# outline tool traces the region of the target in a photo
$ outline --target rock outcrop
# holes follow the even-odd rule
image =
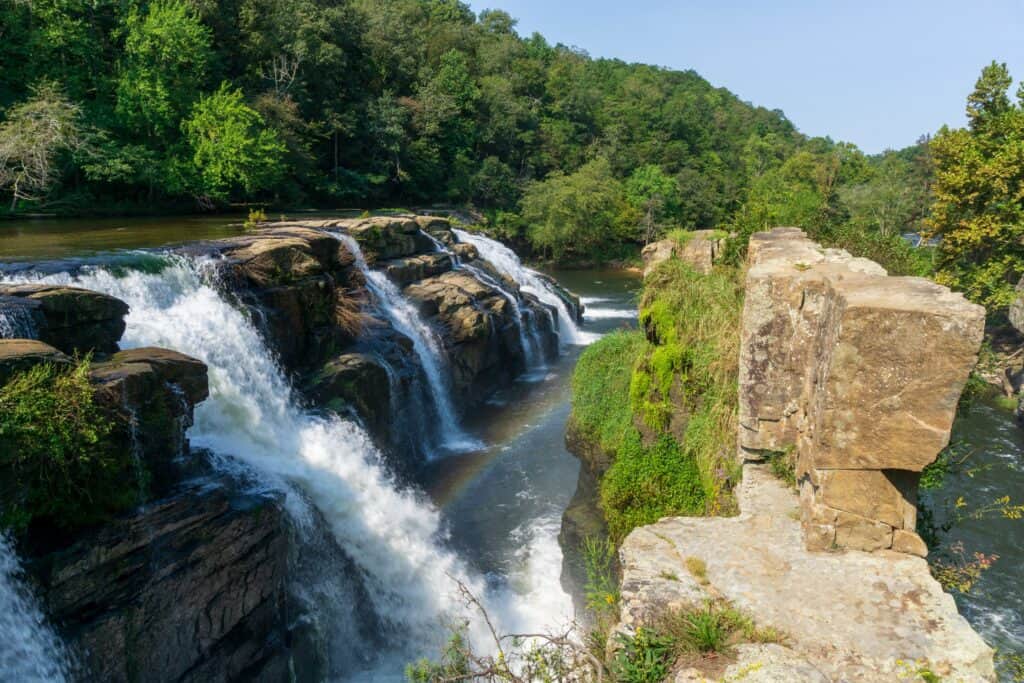
[[[287,681],[289,662],[286,610],[287,545],[284,516],[278,495],[241,492],[233,482],[222,478],[200,478],[181,483],[174,493],[77,539],[73,545],[34,560],[31,567],[40,584],[49,611],[69,645],[82,661],[81,680],[118,682],[141,681]]]
[[[657,265],[674,257],[686,262],[699,272],[709,273],[721,252],[725,234],[716,230],[697,230],[683,233],[687,237],[682,240],[668,238],[645,245],[641,254],[644,264],[644,276],[648,275]]]
[[[32,284],[0,285],[0,338],[33,338],[48,344],[67,354],[92,352],[111,353],[118,349],[117,343],[125,329],[124,318],[128,311],[127,305],[114,297],[80,288],[55,285]]]
[[[1008,310],[1008,316],[1010,324],[1020,333],[1024,335],[1024,277],[1018,283],[1016,287],[1017,297],[1011,304]]]
[[[800,505],[797,495],[772,475],[766,465],[747,464],[737,494],[741,515],[729,518],[666,518],[655,524],[634,530],[624,541],[619,553],[622,567],[620,629],[652,624],[662,611],[699,609],[710,600],[725,601],[752,618],[759,628],[772,628],[783,636],[783,645],[763,650],[751,645],[738,653],[738,662],[717,681],[733,681],[729,674],[743,669],[761,675],[748,680],[781,681],[848,681],[862,683],[888,683],[908,676],[911,670],[927,670],[944,680],[966,683],[994,680],[993,653],[958,612],[952,597],[932,578],[925,559],[899,553],[817,552],[806,549],[798,516]],[[698,560],[704,571],[697,577],[686,569]],[[682,671],[676,680],[695,680]]]
[[[279,355],[283,366],[297,377],[297,384],[317,405],[354,412],[386,451],[400,454],[394,461],[400,471],[421,458],[423,454],[401,452],[423,444],[396,440],[408,437],[391,428],[396,418],[391,408],[423,401],[415,391],[418,370],[411,340],[394,328],[368,289],[355,255],[331,233],[342,233],[356,240],[368,266],[383,273],[419,306],[426,321],[438,331],[451,369],[451,384],[457,407],[465,409],[477,404],[525,368],[525,354],[519,329],[527,324],[548,359],[557,353],[556,319],[533,296],[525,294],[482,259],[472,245],[459,243],[447,219],[428,216],[382,216],[353,219],[326,219],[270,224],[245,236],[187,247],[190,253],[213,253],[220,257],[221,283],[256,314],[270,345]]]
[[[795,450],[807,546],[812,549],[851,548],[870,551],[889,548],[922,556],[928,551],[916,533],[916,491],[920,473],[947,444],[959,397],[975,363],[983,334],[984,310],[938,284],[921,278],[888,277],[878,264],[817,246],[798,230],[780,228],[751,237],[740,355],[740,444],[746,457],[757,459],[773,452]]]
[[[25,540],[26,562],[48,612],[77,661],[76,678],[85,681],[278,681],[288,679],[291,661],[288,589],[288,531],[279,494],[249,492],[227,476],[213,474],[203,455],[191,454],[186,434],[195,406],[208,396],[207,369],[201,361],[170,350],[143,347],[106,355],[117,348],[127,306],[116,299],[74,288],[37,288],[33,285],[0,302],[0,311],[9,312],[11,300],[29,292],[43,302],[30,308],[40,325],[21,332],[34,333],[61,344],[61,350],[40,340],[0,339],[0,384],[41,362],[71,365],[70,352],[97,352],[89,373],[96,402],[105,408],[113,427],[102,447],[128,453],[147,474],[142,480],[144,504],[104,524],[76,532],[73,537],[53,530]],[[66,301],[87,302],[80,312]]]

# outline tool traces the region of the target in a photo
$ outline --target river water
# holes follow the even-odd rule
[[[940,553],[959,544],[968,560],[977,552],[999,557],[967,593],[953,593],[961,612],[990,645],[1005,653],[1024,657],[1024,539],[1024,520],[1007,518],[996,511],[978,519],[961,519],[945,534],[940,534]],[[961,444],[966,458],[964,466],[953,467],[938,490],[922,492],[923,501],[934,510],[937,525],[948,522],[957,511],[956,500],[962,497],[965,504],[960,514],[991,504],[995,500],[1008,495],[1014,504],[1024,503],[1024,431],[1009,410],[981,400],[958,417],[953,429],[953,442]],[[1001,681],[1012,681],[1006,662],[1001,662]]]

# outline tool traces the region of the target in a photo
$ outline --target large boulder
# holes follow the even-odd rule
[[[125,329],[125,317],[128,312],[128,305],[113,297],[81,288],[58,285],[30,284],[0,284],[0,336],[12,337],[16,335],[37,339],[53,346],[67,354],[83,354],[91,352],[110,353],[117,351],[119,341]]]
[[[710,601],[723,601],[750,618],[759,629],[772,629],[781,636],[786,650],[752,644],[738,646],[736,655],[770,676],[752,676],[751,681],[857,681],[863,683],[887,683],[906,677],[908,665],[917,663],[945,681],[994,681],[993,652],[958,612],[954,600],[931,575],[927,561],[907,554],[848,551],[817,552],[806,549],[802,538],[797,495],[771,473],[769,466],[747,463],[737,493],[741,515],[727,518],[673,517],[631,531],[619,549],[622,571],[620,618],[624,628],[655,625],[667,610],[699,611]]]
[[[1017,297],[1011,304],[1008,311],[1008,315],[1010,323],[1019,333],[1024,334],[1024,277],[1018,283],[1016,287]]]
[[[682,237],[665,239],[646,245],[641,252],[645,276],[652,272],[657,265],[672,258],[679,258],[701,273],[709,273],[720,253],[723,245],[724,233],[716,230],[696,230],[682,233]]]
[[[71,365],[71,359],[66,355],[52,346],[36,340],[26,339],[0,339],[0,385],[5,384],[12,375],[30,368],[42,362],[47,362],[65,365]]]
[[[795,449],[803,503],[803,517],[808,547],[825,550],[836,546],[870,550],[890,549],[924,555],[926,548],[916,534],[916,492],[920,473],[947,444],[960,395],[977,358],[984,330],[984,309],[939,285],[921,278],[889,277],[877,263],[818,246],[797,229],[779,228],[751,236],[741,336],[739,391],[739,443],[748,458]]]
[[[246,235],[190,248],[191,251],[212,251],[222,257],[220,282],[242,302],[257,313],[256,318],[284,367],[291,372],[304,372],[332,357],[359,337],[363,320],[360,311],[366,296],[364,283],[354,257],[342,242],[324,231],[297,225],[258,230]]]

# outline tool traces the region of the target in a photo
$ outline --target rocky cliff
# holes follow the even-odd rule
[[[877,264],[818,246],[796,229],[777,229],[751,237],[740,343],[738,454],[744,473],[736,492],[740,515],[728,518],[674,517],[631,531],[619,550],[622,574],[619,628],[628,632],[654,623],[668,610],[695,611],[708,604],[727,604],[778,636],[776,645],[750,644],[737,647],[735,660],[722,670],[684,669],[673,673],[677,681],[717,680],[882,681],[931,676],[937,680],[994,681],[993,653],[958,612],[951,596],[943,592],[922,556],[928,551],[915,532],[917,484],[921,469],[946,445],[957,402],[981,343],[984,310],[945,288],[919,278],[889,278]],[[799,494],[773,475],[765,461],[794,460]]]

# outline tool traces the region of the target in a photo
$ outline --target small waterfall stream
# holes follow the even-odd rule
[[[350,236],[343,233],[330,232],[346,246],[356,259],[357,264],[382,311],[394,327],[412,340],[414,351],[424,372],[430,388],[428,399],[433,402],[440,420],[440,446],[449,451],[463,451],[477,449],[482,445],[462,430],[451,397],[451,392],[444,368],[444,355],[438,335],[421,317],[415,307],[383,273],[369,268],[358,242]]]
[[[519,284],[521,289],[532,294],[545,304],[557,311],[560,337],[563,342],[572,345],[585,345],[597,340],[598,336],[581,330],[577,324],[574,316],[562,298],[537,272],[524,266],[519,258],[511,249],[499,242],[481,235],[455,229],[454,232],[460,241],[474,244],[481,257],[493,264],[498,270]]]
[[[0,680],[23,683],[60,683],[69,679],[67,655],[61,642],[46,623],[33,595],[20,578],[21,569],[15,552],[7,536],[0,534]]]

